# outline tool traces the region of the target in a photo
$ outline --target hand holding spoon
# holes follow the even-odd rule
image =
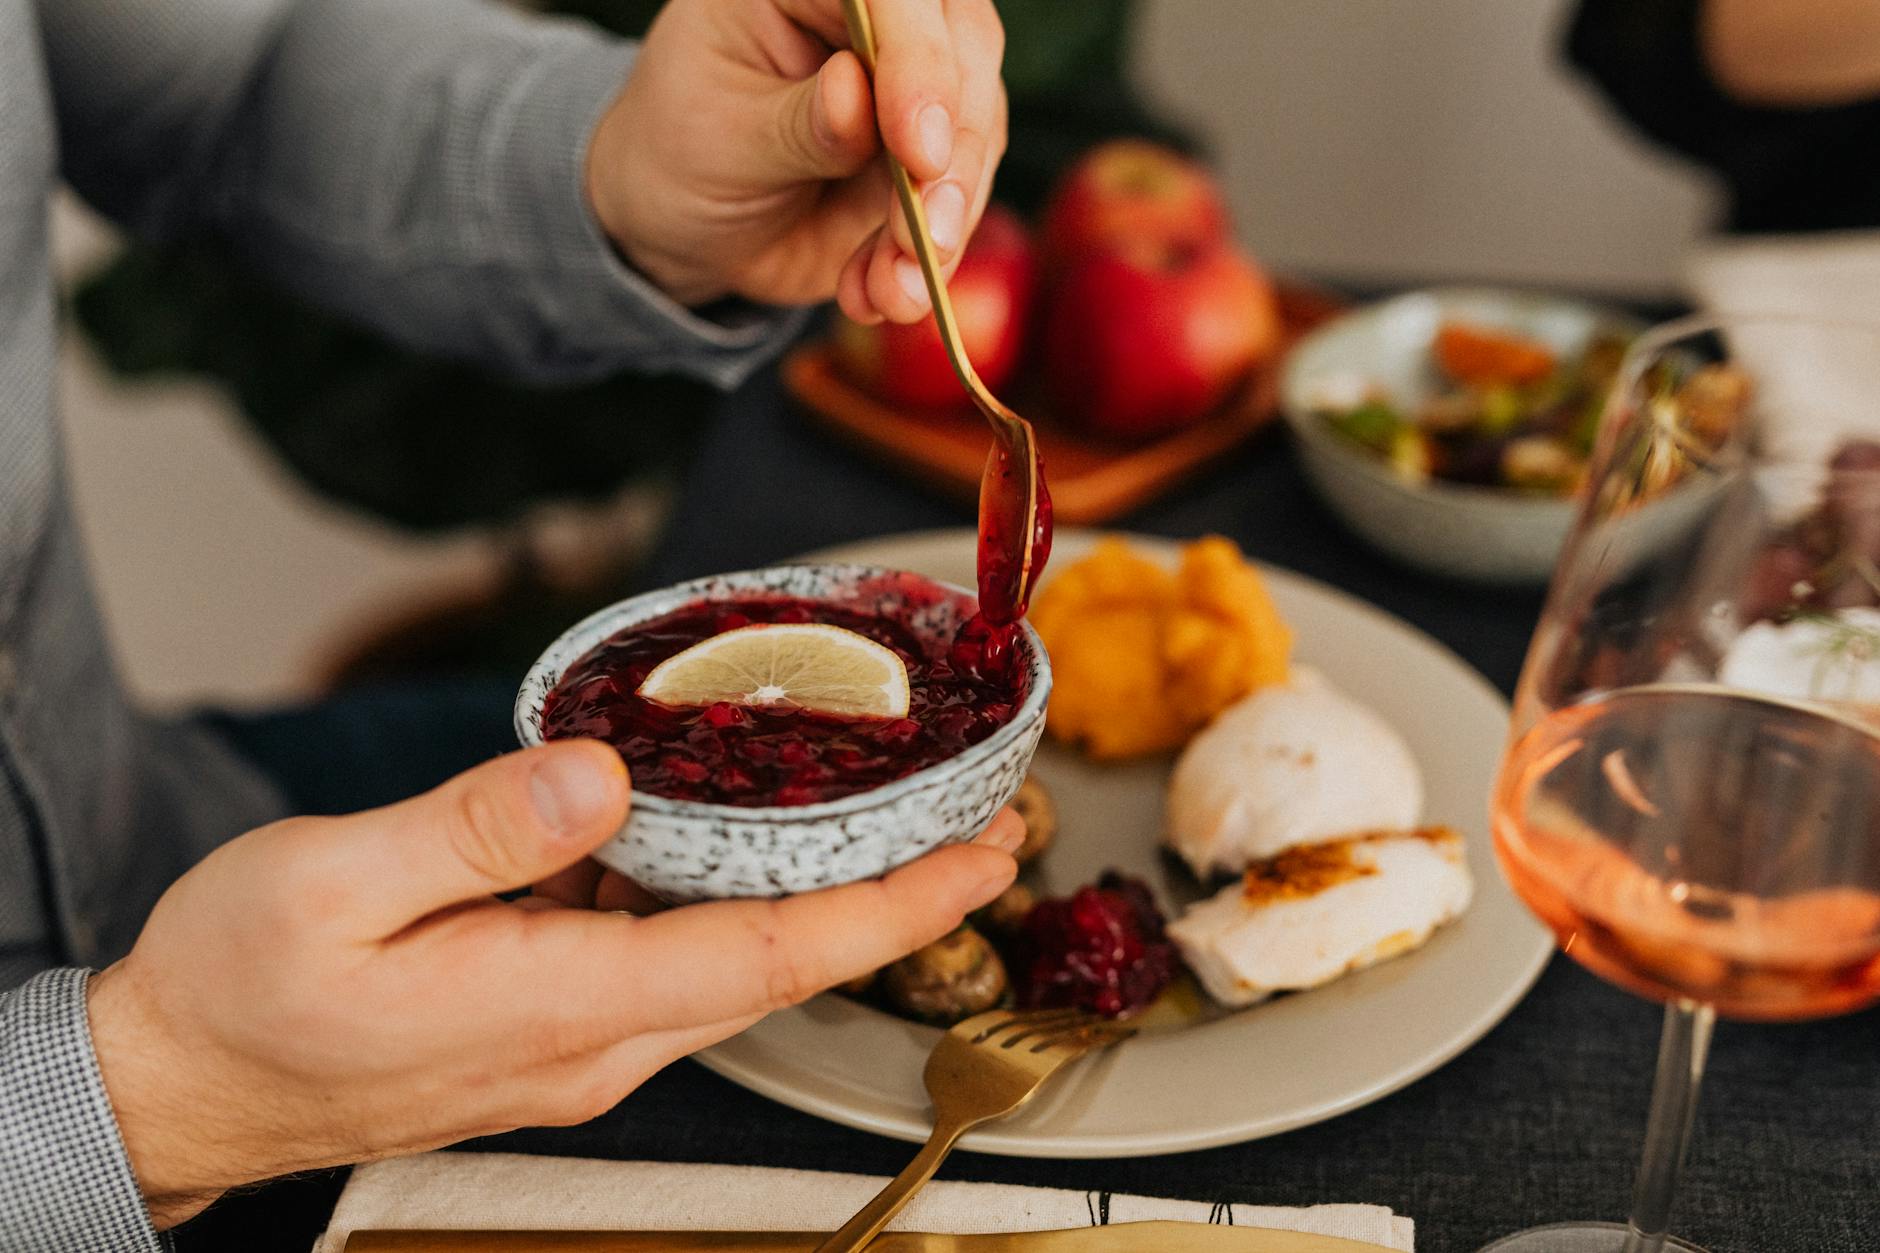
[[[931,300],[934,319],[951,365],[975,405],[994,430],[995,442],[982,477],[979,506],[979,594],[982,614],[994,625],[1006,625],[1023,615],[1035,580],[1049,554],[1051,526],[1050,502],[1031,424],[991,395],[967,357],[919,195],[905,167],[890,153],[886,158]],[[876,46],[865,0],[844,0],[844,11],[853,47],[872,77],[876,70]]]

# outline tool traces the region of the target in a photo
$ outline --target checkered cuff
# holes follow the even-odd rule
[[[89,970],[59,969],[42,973],[17,988],[0,993],[0,1250],[14,1253],[161,1253],[166,1246],[152,1227],[106,1093],[90,1036],[86,992]]]

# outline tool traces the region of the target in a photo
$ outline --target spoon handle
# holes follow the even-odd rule
[[[926,222],[924,207],[910,176],[899,160],[889,153],[887,161],[931,300],[935,321],[950,363],[965,388],[984,410],[989,401],[996,406],[965,353],[936,250]],[[872,79],[876,68],[876,46],[870,17],[864,0],[842,0],[851,43]]]
[[[980,501],[981,568],[985,568],[984,550],[989,540],[1003,533],[1016,583],[1006,593],[1012,606],[1023,608],[1037,572],[1035,560],[1037,523],[1042,483],[1035,434],[1029,423],[994,398],[967,356],[919,195],[906,169],[892,153],[885,155],[931,301],[935,323],[950,365],[974,404],[993,429],[995,445],[981,482]],[[864,0],[842,0],[851,43],[872,80],[876,71],[877,54],[871,19]],[[1006,482],[1013,464],[1025,467],[1015,497]],[[999,526],[988,526],[988,516],[1002,520]]]

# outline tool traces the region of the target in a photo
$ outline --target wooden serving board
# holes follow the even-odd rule
[[[1142,443],[1122,443],[1076,431],[1053,416],[1035,380],[1022,377],[1007,401],[1034,422],[1047,470],[1056,519],[1062,526],[1105,523],[1147,502],[1228,453],[1278,416],[1278,372],[1287,352],[1301,336],[1345,310],[1345,301],[1321,289],[1281,282],[1277,288],[1284,331],[1282,349],[1273,361],[1255,371],[1218,411],[1190,428]],[[786,388],[815,423],[945,493],[969,504],[975,501],[990,438],[983,420],[963,403],[959,410],[896,409],[843,376],[826,341],[817,341],[795,350],[782,364]]]

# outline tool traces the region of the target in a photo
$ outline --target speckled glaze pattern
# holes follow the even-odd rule
[[[1052,678],[1043,643],[1027,624],[1022,627],[1020,654],[1028,674],[1028,694],[1006,726],[960,754],[895,782],[836,800],[796,807],[739,807],[636,794],[629,820],[594,856],[673,904],[734,897],[776,897],[871,878],[942,845],[972,839],[1008,801],[1023,781],[1040,740]],[[970,592],[920,576],[859,565],[779,566],[701,579],[619,602],[578,623],[550,646],[525,675],[515,706],[515,728],[523,746],[542,744],[541,717],[546,696],[567,669],[600,642],[627,627],[701,600],[770,596],[814,599],[875,613],[898,612],[922,637],[948,639],[977,606]]]

